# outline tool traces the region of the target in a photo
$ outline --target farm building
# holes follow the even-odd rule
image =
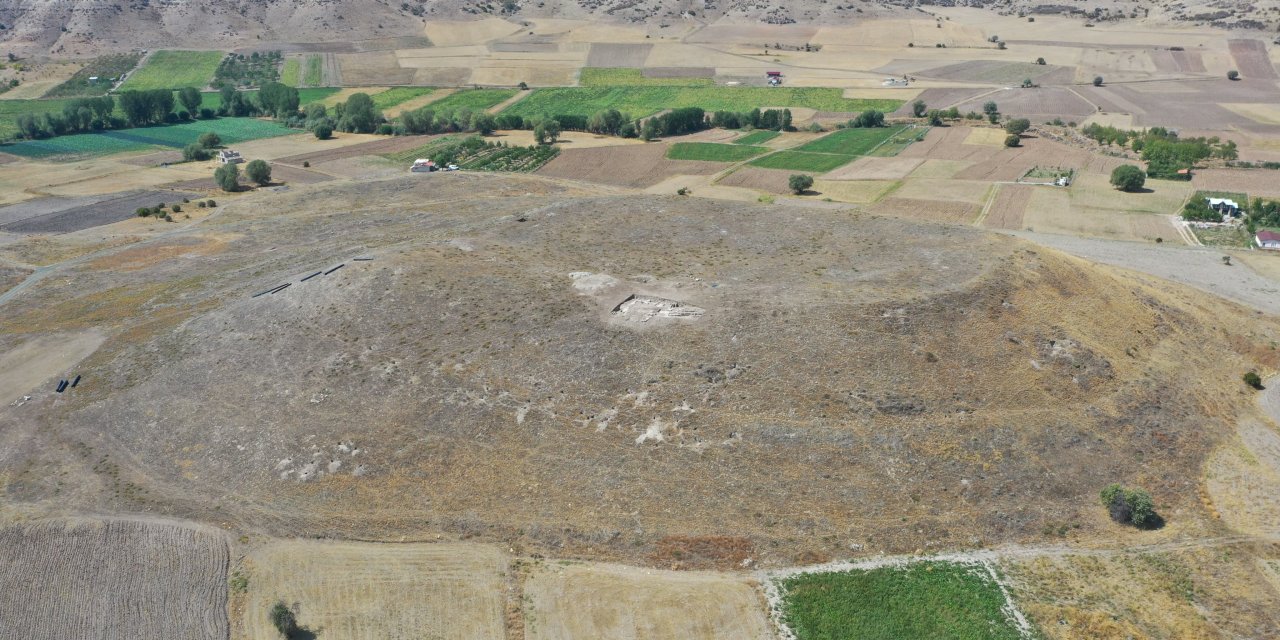
[[[1255,237],[1255,241],[1258,246],[1263,249],[1280,250],[1280,233],[1273,232],[1268,230],[1261,230],[1256,233]]]
[[[1207,197],[1205,199],[1209,208],[1226,216],[1237,217],[1241,214],[1241,208],[1239,204],[1231,199]]]
[[[244,162],[244,160],[240,153],[232,150],[227,149],[225,150],[220,150],[218,154],[218,161],[222,164],[235,164]]]

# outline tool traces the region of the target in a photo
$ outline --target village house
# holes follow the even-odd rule
[[[1280,250],[1280,233],[1273,232],[1268,230],[1261,230],[1256,233],[1255,237],[1255,241],[1258,246],[1263,249]]]

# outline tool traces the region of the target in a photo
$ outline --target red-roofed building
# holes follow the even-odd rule
[[[1255,241],[1258,246],[1263,249],[1267,249],[1280,250],[1280,233],[1273,232],[1268,230],[1261,230],[1256,233],[1255,237]]]

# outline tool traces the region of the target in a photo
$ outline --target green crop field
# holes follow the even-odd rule
[[[304,80],[304,84],[311,86],[317,86],[324,84],[323,57],[318,55],[307,56]]]
[[[528,97],[514,104],[503,112],[527,117],[565,115],[589,116],[606,109],[616,109],[637,118],[649,116],[666,108],[700,107],[708,111],[722,110],[743,112],[762,107],[806,107],[822,111],[857,112],[873,109],[889,112],[897,109],[903,102],[898,100],[845,99],[841,89],[801,87],[646,86],[642,87],[570,87],[537,89]]]
[[[852,161],[854,156],[820,153],[814,153],[786,150],[764,156],[750,162],[752,166],[775,169],[783,169],[816,173],[825,173]]]
[[[694,160],[724,162],[741,162],[769,151],[768,148],[763,147],[729,144],[690,142],[682,142],[671,145],[666,154],[667,158],[675,160]]]
[[[105,95],[113,86],[113,79],[132,70],[141,58],[141,54],[117,54],[101,56],[90,61],[70,78],[47,92],[43,98],[86,97]],[[89,82],[91,77],[100,78],[95,82]]]
[[[906,126],[894,127],[858,128],[842,129],[796,148],[795,151],[815,153],[827,153],[850,156],[866,155],[878,146],[905,130]]]
[[[779,136],[781,132],[769,130],[758,130],[741,137],[733,141],[733,144],[748,145],[757,145],[773,139]]]
[[[0,140],[9,139],[17,133],[16,120],[19,115],[30,113],[37,115],[52,111],[60,114],[64,106],[72,100],[66,99],[37,100],[0,100]]]
[[[587,67],[580,70],[579,84],[584,87],[641,86],[710,86],[714,84],[712,78],[702,77],[646,77],[641,69],[627,68]]]
[[[281,72],[280,83],[296,88],[299,84],[301,73],[301,64],[298,58],[289,58],[284,61]]]
[[[1006,602],[1000,589],[982,567],[944,562],[919,562],[905,566],[839,573],[805,574],[784,580],[782,586],[784,593],[783,618],[798,640],[842,640],[852,638],[863,640],[937,639],[960,640],[1019,640],[1021,635],[1017,627],[1005,614]]]
[[[465,108],[474,111],[486,110],[514,96],[518,91],[511,89],[473,89],[458,91],[428,105],[430,109],[437,113],[456,110]]]
[[[435,89],[427,87],[395,87],[371,96],[376,108],[380,109],[384,109],[395,106],[412,99],[432,93]]]
[[[218,51],[188,51],[162,50],[155,52],[146,60],[141,68],[131,74],[119,88],[123,90],[176,89],[187,87],[203,88],[209,84],[224,54]]]
[[[291,129],[270,121],[251,118],[222,118],[174,125],[118,130],[63,136],[42,140],[25,141],[0,147],[3,152],[28,158],[69,160],[158,147],[181,148],[193,142],[204,132],[213,132],[219,135],[225,145],[232,145],[243,141],[300,133],[300,130]]]

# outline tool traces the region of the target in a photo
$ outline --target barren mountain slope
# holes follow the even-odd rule
[[[1152,490],[1173,534],[1218,528],[1199,503],[1198,478],[1208,451],[1231,434],[1236,413],[1252,410],[1240,372],[1274,362],[1275,324],[1194,291],[1142,281],[1006,237],[839,212],[661,197],[591,195],[539,179],[459,174],[247,195],[195,233],[152,242],[45,280],[7,303],[0,335],[7,348],[46,333],[101,327],[109,338],[77,371],[86,381],[66,395],[41,388],[27,403],[0,411],[0,475],[11,498],[67,506],[156,511],[296,535],[433,538],[434,534],[504,540],[529,550],[695,566],[822,559],[862,544],[869,551],[950,548],[1033,539],[1047,525],[1078,524],[1083,535],[1117,535],[1096,503],[1099,489],[1111,481],[1139,483]],[[250,297],[287,282],[280,293]]]
[[[496,2],[489,0],[289,0],[210,2],[203,0],[137,0],[127,3],[110,3],[99,0],[16,0],[0,4],[0,45],[24,55],[88,56],[103,51],[161,47],[225,49],[291,43],[332,43],[350,51],[354,42],[393,37],[421,36],[427,20],[462,20],[499,17],[515,21],[549,18],[585,19],[643,25],[661,34],[680,33],[719,21],[764,25],[843,25],[891,14],[921,17],[937,7],[968,6],[985,8],[1004,15],[1068,15],[1095,23],[1134,21],[1141,25],[1212,25],[1227,28],[1273,30],[1280,18],[1280,2],[1269,0],[1243,4],[1216,0],[1196,0],[1174,3],[1133,0],[1109,0],[1084,6],[1035,0],[937,0],[918,4],[904,0],[846,3],[806,0],[799,1],[741,0],[714,3],[689,0],[635,0],[619,3],[596,0],[569,0]],[[781,32],[762,36],[785,39],[795,35]]]

